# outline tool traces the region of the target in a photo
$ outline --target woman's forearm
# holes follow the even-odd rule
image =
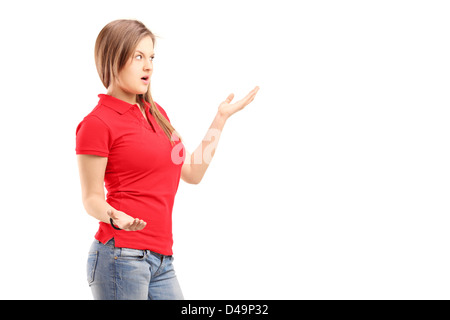
[[[83,200],[83,204],[88,214],[101,221],[106,223],[110,223],[112,218],[112,223],[120,229],[127,231],[138,231],[144,229],[147,223],[143,220],[136,218],[134,218],[124,212],[117,210],[107,203],[102,196],[94,195],[86,199]],[[107,214],[109,210],[110,214]]]
[[[108,223],[110,222],[110,218],[107,213],[107,210],[110,209],[117,210],[114,208],[105,201],[105,199],[100,196],[96,195],[93,195],[88,198],[84,199],[83,198],[83,203],[84,207],[88,214],[97,219],[103,222]]]
[[[205,137],[192,155],[187,154],[182,170],[181,176],[185,182],[196,184],[199,183],[202,179],[215,153],[223,128],[228,118],[235,113],[241,110],[252,101],[259,90],[258,85],[246,95],[246,97],[234,103],[231,103],[235,95],[232,93],[219,105],[217,113]]]
[[[196,183],[199,183],[202,179],[216,151],[221,134],[227,119],[224,115],[217,113],[205,136],[199,146],[195,149],[194,153],[190,157],[190,179]]]

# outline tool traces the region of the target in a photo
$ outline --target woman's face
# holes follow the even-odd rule
[[[119,73],[117,78],[113,86],[112,91],[121,91],[120,94],[128,96],[131,98],[137,94],[143,94],[147,92],[149,85],[153,69],[153,65],[152,61],[154,57],[153,42],[150,36],[147,36],[140,41],[130,59]]]

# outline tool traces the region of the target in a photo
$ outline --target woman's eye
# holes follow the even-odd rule
[[[142,60],[143,58],[143,56],[141,55],[137,55],[136,58],[138,60]],[[153,61],[154,57],[153,55],[151,58],[150,56],[150,61]]]

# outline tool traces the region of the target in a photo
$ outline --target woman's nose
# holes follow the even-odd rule
[[[147,71],[151,71],[152,69],[152,63],[151,61],[147,61],[144,65],[144,70]]]

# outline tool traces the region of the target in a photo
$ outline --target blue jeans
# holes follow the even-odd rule
[[[184,299],[173,266],[173,257],[163,255],[147,250],[141,250],[115,247],[113,238],[105,244],[95,240],[92,245],[89,252],[87,266],[87,279],[93,295],[94,299],[99,300],[180,300]]]

